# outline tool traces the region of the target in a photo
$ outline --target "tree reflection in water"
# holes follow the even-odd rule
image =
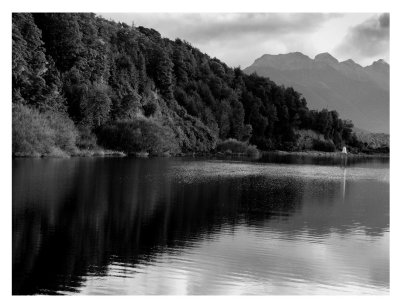
[[[212,238],[217,235],[222,226],[244,225],[262,228],[267,225],[282,236],[292,237],[305,230],[320,237],[331,233],[333,227],[340,233],[350,232],[355,221],[373,235],[381,235],[388,226],[388,218],[383,215],[372,217],[377,211],[373,203],[366,205],[367,214],[363,216],[357,207],[338,207],[336,197],[343,189],[340,182],[313,180],[291,177],[278,177],[273,174],[247,174],[243,176],[230,176],[196,177],[196,173],[189,175],[195,180],[185,181],[175,167],[192,162],[178,159],[77,159],[64,160],[51,159],[43,160],[13,160],[13,294],[54,294],[65,291],[74,291],[81,286],[86,275],[106,275],[108,265],[113,261],[134,265],[151,261],[153,257],[172,247],[186,249],[202,238]],[[351,203],[365,187],[359,187],[354,183],[348,182],[346,197]],[[326,217],[320,216],[321,208],[327,213]],[[305,223],[304,212],[308,215]],[[383,187],[382,194],[387,191]]]

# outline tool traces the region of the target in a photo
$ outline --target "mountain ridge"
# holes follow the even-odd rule
[[[362,66],[351,59],[340,61],[327,52],[317,54],[313,59],[299,52],[274,55],[266,54],[256,59],[244,72],[250,74],[255,72],[260,75],[271,79],[280,84],[291,86],[305,97],[312,108],[321,109],[329,107],[338,111],[343,117],[352,119],[355,126],[372,132],[389,133],[389,81],[390,65],[382,59],[376,60],[371,65]]]
[[[295,52],[284,53],[274,54],[269,54],[267,53],[256,59],[251,66],[253,66],[257,61],[266,57],[275,57],[290,56],[294,56],[305,59],[312,60],[322,61],[325,59],[331,59],[336,63],[345,63],[347,62],[356,64],[358,66],[365,68],[372,66],[375,64],[382,64],[390,68],[390,64],[388,63],[383,59],[378,59],[374,61],[369,65],[362,66],[351,58],[348,59],[343,61],[340,61],[328,52],[322,52],[314,56],[314,59],[309,56],[302,53],[302,52],[297,51]]]

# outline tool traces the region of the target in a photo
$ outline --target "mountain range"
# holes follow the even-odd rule
[[[255,60],[253,64],[245,69],[244,72],[250,74],[255,72],[261,76],[267,77],[279,84],[292,87],[306,98],[309,107],[320,110],[324,108],[337,110],[342,118],[353,120],[355,127],[375,133],[389,133],[389,80],[390,66],[383,59],[374,62],[370,65],[364,67],[358,64],[351,59],[341,62],[328,53],[317,54],[313,59],[299,52],[275,55],[266,54]]]

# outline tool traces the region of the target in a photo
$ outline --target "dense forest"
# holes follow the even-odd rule
[[[130,153],[147,152],[153,155],[188,153],[206,153],[217,151],[220,144],[243,144],[256,146],[259,150],[298,150],[313,149],[325,151],[335,151],[345,145],[353,151],[361,151],[364,146],[354,135],[351,121],[340,119],[337,111],[317,111],[308,109],[306,99],[292,88],[279,86],[267,78],[244,74],[240,68],[231,68],[221,61],[202,52],[186,41],[163,38],[158,32],[152,29],[110,21],[92,14],[80,13],[17,13],[12,15],[12,95],[13,155],[73,155],[102,148]]]

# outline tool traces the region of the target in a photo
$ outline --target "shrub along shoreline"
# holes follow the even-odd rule
[[[319,139],[320,136],[309,137],[307,141],[301,140],[292,151],[282,151],[278,150],[262,151],[248,141],[240,141],[233,138],[222,140],[199,151],[182,151],[182,146],[171,128],[163,126],[154,119],[139,115],[132,119],[119,121],[104,125],[97,129],[94,134],[83,127],[76,127],[66,114],[49,110],[42,112],[21,104],[13,104],[13,136],[12,157],[56,157],[60,158],[77,157],[99,157],[116,156],[120,157],[129,156],[143,157],[166,156],[191,156],[206,157],[210,156],[225,157],[247,157],[255,159],[259,158],[263,155],[270,153],[281,155],[295,155],[319,157],[333,157],[341,155],[331,140]],[[376,149],[367,153],[361,153],[350,147],[348,157],[380,157],[389,157],[389,148]]]
[[[191,157],[206,158],[210,157],[231,158],[244,158],[257,159],[270,154],[282,156],[323,157],[339,158],[344,156],[340,151],[328,152],[312,150],[298,151],[283,151],[279,150],[265,151],[261,151],[252,145],[247,145],[242,151],[233,151],[229,148],[224,150],[220,147],[211,152],[196,152],[176,153],[172,154],[168,152],[154,154],[150,154],[142,151],[138,152],[132,152],[128,153],[121,151],[109,150],[100,148],[91,150],[80,150],[73,153],[57,152],[41,154],[37,153],[13,153],[12,158],[61,158],[84,157],[135,157],[140,158],[163,157]],[[349,152],[346,156],[350,158],[390,158],[390,153],[353,153]]]

